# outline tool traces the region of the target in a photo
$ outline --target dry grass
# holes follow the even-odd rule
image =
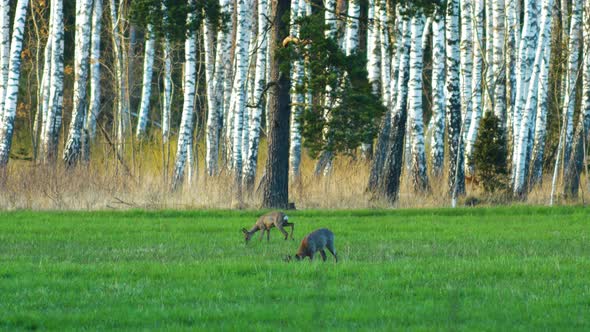
[[[61,166],[50,168],[23,160],[12,160],[0,183],[0,208],[7,210],[22,209],[45,210],[92,210],[142,208],[148,209],[241,208],[255,209],[260,207],[260,195],[256,192],[251,195],[245,194],[239,202],[231,174],[226,173],[212,179],[204,175],[204,157],[201,146],[197,147],[199,152],[193,179],[176,192],[171,192],[169,182],[174,156],[174,143],[170,149],[170,161],[166,163],[168,152],[159,145],[154,143],[139,146],[136,150],[125,155],[125,166],[116,162],[111,149],[104,144],[96,144],[92,152],[92,163],[69,171]],[[303,156],[301,178],[290,184],[290,197],[298,209],[339,209],[437,207],[451,206],[445,177],[439,179],[430,178],[431,190],[427,193],[414,193],[406,175],[402,176],[401,190],[398,202],[393,207],[385,200],[365,192],[370,165],[365,161],[343,157],[336,159],[331,176],[313,176],[315,161]],[[500,196],[492,197],[484,195],[477,186],[468,185],[466,199],[477,198],[479,203],[485,205],[508,204],[548,205],[550,194],[550,179],[546,178],[543,187],[534,188],[526,201],[514,201]],[[579,204],[583,202],[582,192],[578,201],[567,201],[560,197],[555,201],[560,204]],[[260,157],[258,176],[262,173],[266,156],[264,152]],[[263,145],[260,151],[267,151]],[[459,203],[464,204],[465,198]]]

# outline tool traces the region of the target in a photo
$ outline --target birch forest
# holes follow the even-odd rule
[[[481,204],[584,204],[584,194],[590,190],[587,158],[590,121],[590,0],[449,0],[445,1],[353,0],[0,0],[0,204],[4,208],[78,208],[181,207],[274,208],[454,206]]]

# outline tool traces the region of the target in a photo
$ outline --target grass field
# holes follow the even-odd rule
[[[310,330],[315,329],[358,330],[590,330],[590,210],[581,208],[552,208],[513,207],[509,208],[375,211],[297,211],[288,214],[295,225],[295,241],[284,241],[277,230],[273,229],[270,243],[256,239],[246,246],[239,230],[252,225],[259,212],[216,211],[106,212],[26,212],[0,213],[0,330],[69,329],[118,330]],[[302,236],[318,227],[329,227],[335,234],[340,263],[335,264],[330,254],[325,264],[321,260],[285,263],[281,257],[295,252]]]

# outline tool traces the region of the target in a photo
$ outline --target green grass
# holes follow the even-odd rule
[[[216,211],[106,212],[28,212],[0,213],[0,330],[52,329],[129,330],[354,330],[590,330],[590,211],[582,208],[546,208],[517,207],[512,208],[375,211],[300,211],[289,213],[291,221],[295,222],[295,241],[284,241],[276,229],[272,230],[270,243],[256,239],[246,246],[239,230],[252,224],[259,212]],[[302,236],[321,226],[333,230],[340,262],[335,265],[330,254],[327,261],[283,263],[282,256],[295,252]]]

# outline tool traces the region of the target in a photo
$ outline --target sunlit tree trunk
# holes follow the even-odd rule
[[[301,151],[301,128],[298,120],[305,106],[305,97],[304,93],[301,89],[304,83],[305,76],[303,59],[299,55],[295,55],[295,58],[292,63],[291,72],[291,109],[290,132],[290,175],[295,178],[300,175]],[[299,38],[299,24],[296,22],[305,15],[305,4],[303,0],[291,0],[291,17],[290,34],[292,37]]]
[[[485,78],[483,104],[485,114],[493,111],[493,100],[494,84],[495,80],[493,64],[493,0],[485,0],[485,68],[484,66]]]
[[[141,138],[145,135],[146,127],[149,115],[153,67],[155,50],[155,36],[152,25],[148,25],[147,28],[144,55],[143,75],[141,99],[140,103],[136,133],[137,138]]]
[[[577,197],[579,189],[581,174],[584,168],[585,161],[585,151],[588,147],[588,133],[590,126],[590,2],[586,1],[583,10],[583,19],[581,23],[583,26],[583,31],[584,45],[582,63],[582,105],[573,139],[572,148],[568,165],[565,171],[564,195],[571,197]],[[576,3],[574,6],[575,10],[577,6],[581,6],[581,3]],[[572,21],[576,15],[572,15]]]
[[[44,61],[41,82],[39,88],[40,103],[37,107],[40,116],[35,118],[41,121],[40,129],[41,131],[39,139],[41,140],[44,134],[44,129],[46,126],[49,103],[50,88],[51,82],[50,78],[51,72],[52,42],[51,34],[53,30],[54,10],[55,6],[51,6],[47,32],[48,36],[44,51]],[[0,85],[0,111],[3,109],[4,98],[2,96],[5,90],[5,80],[3,75],[2,77],[2,85]],[[0,60],[0,69],[4,69],[4,58],[5,54],[4,45],[3,43],[0,50],[0,56],[2,56],[2,60]],[[2,38],[4,38],[4,22],[3,20],[0,26],[0,31],[2,34]],[[9,27],[8,25],[6,33],[9,38]],[[36,123],[34,129],[38,129],[37,124]],[[9,49],[5,56],[8,57]],[[2,7],[0,10],[5,11]],[[7,6],[5,10],[9,10]],[[7,11],[5,15],[9,15]]]
[[[424,143],[424,131],[423,118],[422,97],[423,85],[422,81],[423,65],[423,57],[422,36],[424,29],[424,18],[423,14],[419,13],[411,19],[411,43],[409,69],[409,83],[408,93],[409,113],[408,117],[411,124],[411,177],[414,189],[417,191],[425,191],[428,187],[428,182]]]
[[[255,72],[254,95],[251,104],[256,105],[252,110],[252,114],[249,126],[249,141],[244,176],[245,187],[249,192],[253,189],[257,166],[261,126],[261,122],[262,112],[265,105],[262,101],[263,94],[266,84],[266,75],[268,47],[268,39],[266,35],[268,28],[268,22],[266,18],[268,14],[268,0],[258,0],[258,20],[257,43],[257,50]]]
[[[175,188],[182,184],[184,176],[186,163],[192,143],[193,120],[195,92],[196,68],[196,32],[192,29],[187,32],[187,37],[185,41],[185,54],[183,86],[184,92],[183,109],[182,114],[177,147],[173,177],[172,187]],[[190,12],[187,16],[187,23],[192,21],[194,17],[194,13]],[[195,3],[192,0],[188,3]]]
[[[474,171],[471,161],[474,146],[478,131],[482,113],[482,78],[484,42],[483,27],[484,29],[484,0],[475,0],[473,4],[474,15],[473,18],[474,33],[473,62],[472,93],[471,102],[472,107],[470,124],[465,126],[467,133],[465,147],[465,164],[466,174],[472,176]]]
[[[409,71],[409,58],[411,37],[409,20],[406,18],[402,18],[401,49],[399,55],[399,76],[397,82],[397,92],[395,107],[392,111],[391,124],[391,129],[388,141],[388,149],[383,168],[382,184],[380,185],[380,189],[388,200],[392,203],[396,202],[398,198],[401,173],[403,165],[403,156],[405,132],[406,132],[408,91]]]
[[[435,14],[433,22],[432,80],[432,128],[431,145],[432,173],[436,178],[442,175],[444,159],[444,142],[445,120],[445,49],[445,23],[444,16],[439,8]]]
[[[568,58],[566,84],[564,93],[565,95],[562,110],[562,114],[565,132],[564,135],[563,155],[564,169],[566,173],[568,170],[572,147],[574,124],[574,110],[576,102],[576,87],[579,75],[579,52],[582,42],[582,9],[583,0],[572,0],[572,13],[569,33],[568,54]]]
[[[231,44],[231,28],[229,22],[225,22],[225,26],[217,31],[217,44],[215,58],[215,70],[212,84],[214,89],[213,95],[214,99],[213,109],[209,110],[210,113],[207,124],[207,149],[206,162],[207,174],[210,176],[217,175],[219,171],[218,163],[222,128],[220,127],[224,120],[224,97],[226,94],[224,87],[227,81],[231,81],[231,65],[230,60]],[[223,15],[230,16],[233,11],[233,1],[227,0],[222,0],[220,4]]]
[[[4,101],[8,80],[10,60],[10,0],[0,0],[0,117],[3,111]],[[48,40],[49,50],[45,52],[45,58],[46,64],[50,60],[51,48]],[[44,67],[49,69],[49,65]],[[45,91],[48,92],[48,87]],[[47,82],[47,88],[49,85]]]
[[[118,8],[114,0],[110,0],[110,11],[112,46],[115,66],[116,94],[117,105],[116,112],[117,146],[119,153],[123,152],[125,136],[127,132],[129,115],[129,99],[127,81],[124,73],[125,69],[123,55],[124,51],[121,39],[120,27],[122,18],[121,7],[124,6],[125,0],[120,0]]]
[[[24,33],[28,3],[28,0],[18,0],[15,11],[12,37],[9,61],[9,75],[7,80],[4,105],[0,125],[0,167],[5,167],[9,160],[15,119],[16,113],[20,74],[22,42],[24,38]]]
[[[465,190],[464,179],[463,146],[461,136],[462,127],[461,112],[461,99],[459,85],[460,77],[459,73],[460,63],[459,36],[459,7],[458,0],[450,0],[447,4],[446,29],[446,89],[447,93],[446,100],[449,155],[449,190],[454,201],[457,196],[463,194]]]
[[[250,40],[251,30],[252,0],[237,0],[237,7],[238,21],[236,36],[235,58],[236,64],[236,74],[234,84],[232,91],[233,127],[233,140],[232,149],[233,155],[232,159],[233,169],[237,182],[241,183],[243,162],[242,143],[242,139],[244,127],[244,114],[246,110],[246,92],[247,78],[249,59],[248,53]]]
[[[505,128],[506,124],[506,87],[505,48],[506,39],[505,22],[506,17],[505,13],[506,9],[504,0],[494,0],[493,11],[494,38],[493,41],[493,69],[495,77],[494,92],[494,114],[501,120],[502,128]]]
[[[216,174],[217,170],[219,124],[219,109],[216,104],[218,96],[216,94],[217,82],[215,81],[217,68],[216,63],[216,52],[221,52],[221,45],[224,40],[218,40],[217,47],[214,47],[214,25],[207,17],[203,23],[204,36],[203,41],[205,55],[205,66],[207,110],[206,141],[206,164],[207,174],[211,175]]]
[[[466,138],[471,121],[473,87],[472,89],[473,63],[474,50],[473,43],[473,0],[460,0],[460,10],[461,14],[460,19],[461,26],[460,43],[460,76],[461,106],[462,121],[465,123],[466,130],[464,130],[462,139]]]
[[[377,192],[383,181],[385,160],[388,154],[389,141],[390,137],[392,120],[392,115],[397,96],[397,81],[399,73],[398,67],[399,63],[398,58],[400,53],[403,52],[402,33],[402,20],[400,15],[395,15],[399,18],[394,23],[394,46],[393,55],[389,55],[389,50],[385,49],[385,55],[383,52],[381,36],[382,36],[381,29],[387,29],[387,27],[380,18],[379,22],[379,52],[381,52],[381,83],[382,103],[386,109],[380,124],[380,129],[375,148],[375,151],[372,160],[370,174],[367,189],[372,192]],[[377,0],[375,12],[381,14],[381,6],[385,4],[383,1]],[[391,69],[391,74],[388,82],[383,81],[384,76],[383,71]],[[399,12],[400,5],[396,5],[396,12]],[[383,91],[388,91],[387,96],[383,94]]]
[[[44,163],[49,163],[55,160],[57,156],[58,141],[61,124],[63,97],[64,71],[64,43],[63,6],[62,0],[53,0],[52,7],[53,20],[49,38],[51,39],[51,54],[49,80],[49,95],[47,107],[47,112],[41,134],[41,158]]]
[[[96,123],[100,110],[101,87],[100,84],[100,45],[102,18],[102,0],[94,0],[93,7],[92,17],[90,61],[90,100],[85,127],[88,133],[90,139],[94,139],[96,134]]]
[[[527,188],[528,158],[527,153],[531,150],[529,145],[530,139],[529,135],[532,135],[531,129],[534,125],[534,121],[536,116],[536,112],[546,112],[546,106],[547,105],[538,105],[538,84],[531,84],[527,96],[527,100],[521,121],[521,125],[519,129],[519,140],[516,145],[517,149],[516,167],[515,168],[514,194],[518,196],[525,196]],[[544,0],[542,8],[540,34],[534,62],[532,68],[531,82],[539,82],[539,78],[541,74],[541,67],[545,64],[549,64],[550,47],[549,43],[550,39],[550,29],[551,25],[553,0]],[[545,109],[538,109],[538,106],[544,107]]]
[[[67,140],[63,155],[63,159],[67,166],[75,166],[81,157],[82,145],[86,140],[83,130],[87,107],[87,92],[91,30],[92,0],[78,0],[76,12],[75,60],[74,73],[75,77],[74,84],[73,109]]]
[[[535,49],[537,44],[538,24],[537,17],[536,0],[524,0],[524,16],[523,27],[520,41],[516,67],[516,74],[517,78],[515,99],[513,111],[513,132],[512,177],[512,182],[514,182],[514,177],[516,173],[517,155],[521,123],[522,117],[527,99],[531,74],[531,69],[533,65],[535,54]]]

